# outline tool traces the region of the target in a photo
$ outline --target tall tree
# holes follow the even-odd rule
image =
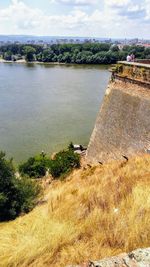
[[[24,49],[24,53],[26,61],[30,62],[35,60],[35,57],[36,49],[31,46],[25,46]]]

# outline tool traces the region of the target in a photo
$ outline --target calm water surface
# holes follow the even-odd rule
[[[103,98],[110,74],[105,66],[77,66],[73,65],[69,66],[47,65],[24,64],[10,63],[0,63],[0,150],[6,151],[7,155],[14,158],[16,162],[24,160],[30,156],[40,152],[43,150],[49,153],[59,150],[67,146],[70,141],[87,145],[95,122],[96,116]]]

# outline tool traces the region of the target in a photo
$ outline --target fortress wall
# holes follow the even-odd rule
[[[123,156],[129,157],[135,154],[148,152],[148,148],[150,151],[150,89],[137,85],[127,82],[116,80],[114,82],[110,82],[106,91],[102,106],[98,115],[96,122],[90,141],[87,151],[86,157],[89,162],[105,162],[114,159],[123,159]]]

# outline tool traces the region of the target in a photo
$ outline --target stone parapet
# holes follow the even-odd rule
[[[117,64],[111,69],[112,73],[112,78],[117,78],[119,77],[123,79],[124,78],[128,78],[130,82],[134,81],[145,83],[150,85],[150,64],[147,63],[148,62],[150,61],[131,62],[123,61],[119,61],[118,64]],[[145,62],[147,62],[146,63],[142,63]]]

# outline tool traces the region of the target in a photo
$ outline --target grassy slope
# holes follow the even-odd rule
[[[149,246],[150,240],[150,161],[150,156],[145,156],[142,158],[136,158],[132,159],[126,164],[122,164],[118,162],[103,166],[93,167],[91,169],[75,171],[65,182],[54,182],[50,187],[48,193],[49,202],[34,209],[31,213],[12,222],[0,224],[0,266],[50,266],[57,267],[80,262],[89,259],[98,259],[125,251],[130,251],[136,248]]]

